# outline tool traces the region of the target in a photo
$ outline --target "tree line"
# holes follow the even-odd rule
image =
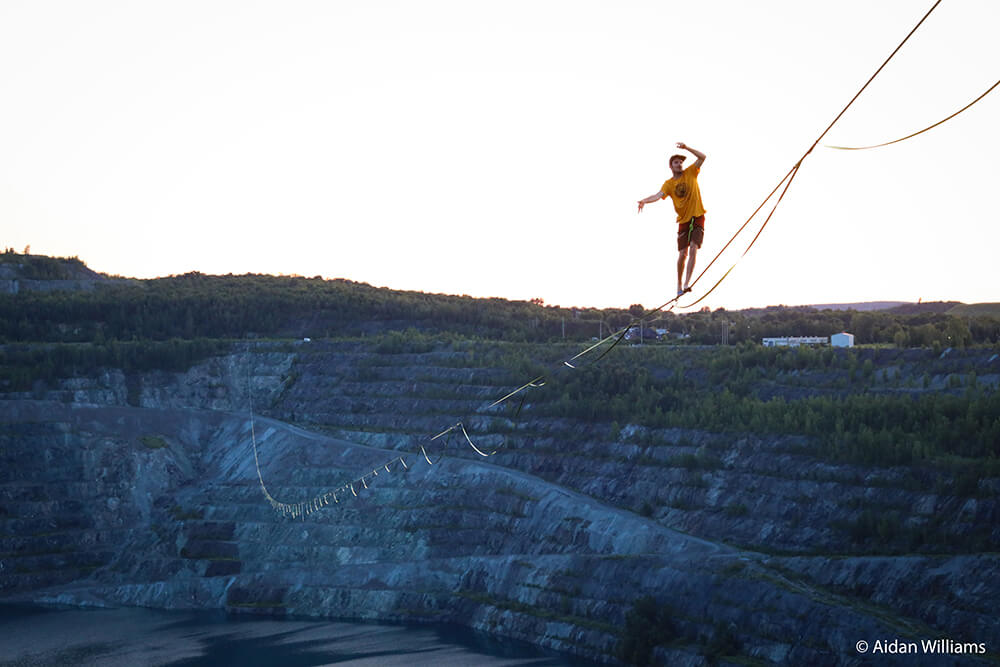
[[[643,314],[643,307],[595,309],[543,305],[540,300],[516,301],[393,290],[345,280],[260,275],[216,276],[191,273],[152,280],[119,280],[102,283],[92,290],[47,292],[35,291],[0,295],[0,342],[90,342],[211,338],[357,336],[409,329],[519,342],[585,341],[624,328]],[[964,347],[972,345],[996,345],[1000,339],[1000,316],[961,317],[940,313],[858,312],[775,307],[759,311],[704,311],[683,314],[663,313],[647,318],[642,327],[668,332],[664,340],[675,343],[718,344],[724,337],[729,343],[756,342],[773,335],[827,336],[840,331],[854,332],[857,344],[893,344],[900,347]],[[56,270],[43,261],[36,271],[48,273]]]

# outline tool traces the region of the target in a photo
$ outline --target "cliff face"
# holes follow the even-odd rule
[[[66,382],[55,391],[0,399],[0,565],[0,593],[10,598],[77,604],[131,604],[161,607],[221,607],[240,612],[453,622],[603,660],[613,658],[635,600],[652,594],[665,606],[676,641],[657,656],[666,664],[702,664],[712,651],[783,664],[859,662],[854,642],[879,638],[947,638],[1000,646],[1000,625],[993,609],[1000,581],[995,554],[885,555],[842,554],[861,507],[894,514],[898,523],[934,523],[943,533],[985,529],[988,539],[998,539],[996,479],[965,498],[911,482],[910,471],[818,463],[792,438],[766,439],[673,429],[659,431],[527,416],[515,428],[502,415],[472,416],[465,423],[478,446],[498,454],[484,460],[462,442],[429,446],[427,438],[503,393],[503,376],[448,353],[380,354],[359,344],[303,345],[294,353],[260,349],[206,361],[184,374],[149,373],[137,378],[111,371],[93,380]],[[294,521],[274,512],[265,499],[251,445],[249,401],[252,395],[261,474],[270,494],[285,502],[305,501],[376,469],[366,488]],[[417,454],[422,443],[437,465]]]

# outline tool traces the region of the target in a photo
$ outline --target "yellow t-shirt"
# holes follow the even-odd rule
[[[676,211],[678,223],[687,223],[691,218],[701,216],[705,214],[697,179],[700,169],[692,164],[691,166],[683,170],[682,175],[667,180],[661,188],[661,198],[671,197]]]

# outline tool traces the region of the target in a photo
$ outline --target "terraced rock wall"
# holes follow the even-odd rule
[[[902,522],[938,521],[944,530],[997,529],[996,488],[988,485],[967,498],[936,493],[934,483],[915,489],[911,470],[866,468],[817,460],[799,438],[647,428],[545,417],[536,392],[517,420],[482,408],[511,388],[511,373],[453,346],[413,353],[390,353],[355,342],[302,346],[293,354],[260,349],[208,361],[184,374],[146,374],[138,379],[140,407],[126,407],[124,385],[137,380],[111,371],[89,382],[71,381],[43,396],[7,396],[0,401],[3,429],[0,439],[0,596],[74,604],[131,604],[164,607],[222,607],[237,612],[457,623],[610,662],[627,633],[626,615],[641,597],[653,595],[671,619],[671,642],[657,654],[664,664],[699,664],[727,653],[742,662],[852,664],[855,640],[876,637],[950,638],[998,645],[1000,633],[993,606],[1000,579],[994,553],[892,554],[845,553],[852,525],[863,508],[893,508]],[[370,484],[294,521],[268,506],[260,482],[279,500],[298,503],[324,494],[370,470],[383,471]],[[461,419],[479,448],[498,453],[484,460],[459,438],[428,440]],[[261,478],[254,461],[249,416],[253,399]],[[434,461],[430,466],[418,452],[422,443]]]

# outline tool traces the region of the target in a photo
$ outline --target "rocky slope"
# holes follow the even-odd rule
[[[455,622],[601,660],[613,660],[635,600],[653,594],[671,619],[672,644],[657,651],[664,664],[700,664],[724,654],[743,664],[861,664],[854,642],[942,637],[1000,647],[994,604],[1000,581],[997,555],[960,550],[932,555],[869,555],[843,552],[862,510],[893,516],[901,524],[935,523],[942,536],[985,530],[985,539],[998,540],[997,480],[987,480],[969,497],[946,493],[944,485],[914,484],[910,469],[868,469],[816,461],[796,440],[582,422],[533,416],[530,404],[517,424],[481,408],[508,390],[509,377],[469,350],[437,349],[416,353],[381,352],[362,343],[304,344],[289,352],[266,346],[207,361],[182,374],[148,373],[136,379],[115,371],[1,401],[0,593],[10,598],[81,604],[133,604],[166,607],[221,607],[244,612]],[[376,468],[368,489],[291,521],[265,502],[261,479],[274,497],[289,502],[312,499]],[[477,444],[498,454],[484,460],[462,441],[427,441],[428,437],[462,418]],[[965,365],[987,361],[974,356],[924,363],[930,385]],[[262,478],[254,462],[249,415],[251,397],[259,416],[254,423]],[[939,664],[934,656],[905,656],[899,664]],[[401,454],[410,469],[380,467]],[[439,463],[430,466],[418,452],[422,443]],[[875,372],[915,361],[887,359]]]

